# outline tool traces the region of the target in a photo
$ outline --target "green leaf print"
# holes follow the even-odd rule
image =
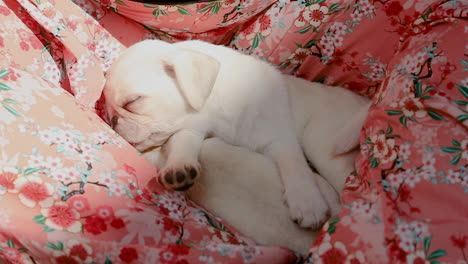
[[[468,98],[468,87],[462,85],[458,85],[458,84],[456,85],[459,90],[464,96],[466,98]]]
[[[14,248],[15,246],[15,245],[12,239],[8,239],[7,242],[7,246],[11,248]]]
[[[219,2],[213,2],[209,4],[208,5],[197,10],[197,12],[203,13],[204,12],[211,10],[211,14],[217,14],[219,10],[220,7]]]
[[[177,7],[178,12],[183,15],[191,15],[191,13],[185,9],[181,7]]]
[[[461,157],[461,153],[460,153],[454,157],[450,162],[450,164],[455,165],[459,162]]]
[[[158,6],[159,5],[151,4],[144,3],[143,6],[147,8],[157,8]]]
[[[124,2],[120,0],[116,0],[116,3],[122,5],[126,6],[128,5]]]
[[[453,153],[461,151],[461,149],[456,147],[444,147],[440,148],[443,149],[441,150],[447,153]]]
[[[431,260],[444,256],[448,255],[447,254],[445,250],[444,250],[441,249],[437,250],[431,253],[428,257],[429,260]]]
[[[35,222],[41,225],[44,225],[45,223],[46,217],[42,215],[37,215],[39,216],[35,216],[33,219]]]
[[[15,100],[11,99],[4,99],[3,102],[6,103],[17,104],[17,102]]]
[[[431,242],[431,236],[429,236],[425,238],[424,241],[424,250],[426,253],[426,255],[429,250]]]
[[[21,116],[21,114],[16,110],[12,107],[6,104],[2,103],[2,106],[8,111],[12,114],[16,116]]]
[[[27,168],[26,170],[25,168],[24,175],[26,176],[33,173],[40,171],[42,169],[34,168]]]
[[[219,2],[215,2],[215,4],[211,12],[213,14],[217,14],[219,11],[220,7]]]
[[[378,167],[379,163],[378,164],[378,159],[374,157],[373,158],[372,156],[371,161],[370,167],[373,168],[374,168]]]
[[[386,111],[388,115],[399,115],[403,114],[403,112],[399,110],[388,110]]]
[[[429,115],[429,116],[435,120],[446,120],[442,115],[434,110],[430,109],[426,109],[426,110]]]
[[[0,90],[2,90],[7,91],[12,89],[8,86],[2,83],[0,83]]]
[[[318,41],[318,39],[313,39],[311,40],[305,44],[304,48],[310,48],[314,46],[312,45],[316,44],[314,43]]]
[[[422,84],[421,82],[417,82],[415,85],[415,88],[414,93],[416,97],[420,97],[422,92]]]
[[[54,243],[49,242],[45,245],[48,247],[55,250],[63,250],[63,243],[59,241],[58,242],[56,246]]]
[[[0,78],[2,78],[6,76],[10,73],[9,70],[3,69],[5,70],[0,70]]]
[[[258,47],[259,45],[259,34],[257,33],[254,38],[250,50],[251,51]]]
[[[468,114],[464,114],[459,116],[457,118],[455,118],[461,122],[465,122],[464,121],[468,120]]]
[[[329,8],[329,12],[331,12],[338,8],[340,4],[341,3],[334,3],[336,4],[332,4]]]
[[[104,264],[112,264],[113,263],[107,256]]]
[[[310,25],[306,27],[297,31],[296,33],[304,34],[308,32],[312,27],[312,25]]]
[[[403,116],[400,117],[399,120],[402,125],[406,127],[407,127],[407,117],[403,115]]]

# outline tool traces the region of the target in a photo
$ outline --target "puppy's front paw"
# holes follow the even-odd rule
[[[178,191],[185,191],[189,189],[194,183],[196,179],[200,173],[200,166],[197,164],[185,164],[181,166],[170,166],[165,168],[161,173],[159,178],[159,182],[164,186],[173,190]]]
[[[291,189],[285,193],[285,200],[288,205],[291,219],[301,227],[304,228],[311,228],[315,230],[319,229],[330,216],[330,208],[322,196],[318,188],[306,188],[306,185],[300,185],[295,188]]]

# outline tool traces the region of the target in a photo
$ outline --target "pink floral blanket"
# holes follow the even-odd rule
[[[467,0],[225,0],[186,5],[162,5],[144,4],[123,0],[102,0],[98,2],[82,0],[0,0],[0,257],[11,263],[155,263],[170,264],[205,263],[431,263],[468,263],[468,6]],[[285,248],[259,246],[180,194],[166,190],[152,182],[158,171],[103,122],[101,91],[108,67],[126,46],[146,38],[159,38],[172,42],[187,39],[200,39],[229,46],[272,63],[284,72],[331,85],[340,85],[374,99],[361,135],[361,151],[356,160],[356,172],[348,176],[342,199],[344,209],[324,226],[317,241],[312,245],[308,256],[301,258]]]

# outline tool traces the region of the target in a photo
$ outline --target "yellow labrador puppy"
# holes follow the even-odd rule
[[[357,144],[360,129],[369,101],[344,89],[325,86],[281,74],[271,65],[223,46],[219,46],[200,41],[188,41],[171,44],[157,40],[147,40],[129,47],[112,66],[108,73],[104,93],[114,129],[140,151],[166,144],[167,156],[159,181],[166,187],[181,191],[190,188],[200,173],[199,155],[203,140],[208,137],[216,137],[231,145],[241,146],[269,157],[276,164],[284,189],[284,196],[288,205],[290,217],[302,227],[319,228],[330,214],[330,208],[338,206],[337,199],[329,199],[330,195],[324,195],[318,184],[319,176],[309,168],[304,153],[318,170],[333,186],[337,191],[341,191],[346,171],[352,171],[354,154],[336,156],[334,154],[349,151]]]

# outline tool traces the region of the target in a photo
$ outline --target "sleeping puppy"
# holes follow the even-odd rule
[[[282,246],[291,249],[300,254],[305,255],[318,234],[313,230],[301,228],[292,222],[288,215],[288,208],[283,201],[283,185],[277,169],[272,160],[260,154],[250,151],[246,148],[229,145],[216,138],[211,138],[203,142],[199,156],[199,161],[201,165],[201,173],[193,186],[187,192],[189,199],[202,206],[214,215],[219,216],[228,224],[260,245],[269,246]],[[168,150],[164,147],[143,153],[142,155],[158,167],[164,166]],[[331,200],[336,199],[334,203],[339,204],[335,189],[321,177],[318,177],[318,185]],[[333,214],[339,213],[340,207],[331,208]]]
[[[113,128],[140,151],[165,144],[167,149],[167,160],[161,171],[160,183],[168,188],[180,191],[190,188],[200,173],[199,154],[203,140],[208,137],[217,137],[231,145],[241,146],[269,157],[276,164],[284,187],[284,196],[288,205],[290,217],[302,227],[319,228],[330,214],[330,206],[336,206],[336,199],[326,200],[317,182],[319,176],[309,168],[304,153],[337,191],[341,191],[344,176],[338,168],[352,164],[353,154],[337,156],[333,154],[350,151],[357,144],[363,114],[368,106],[368,101],[344,89],[324,86],[281,74],[271,65],[223,46],[219,46],[200,41],[188,41],[171,44],[157,40],[146,40],[129,47],[113,65],[108,72],[104,93]],[[333,133],[342,129],[342,133]]]

